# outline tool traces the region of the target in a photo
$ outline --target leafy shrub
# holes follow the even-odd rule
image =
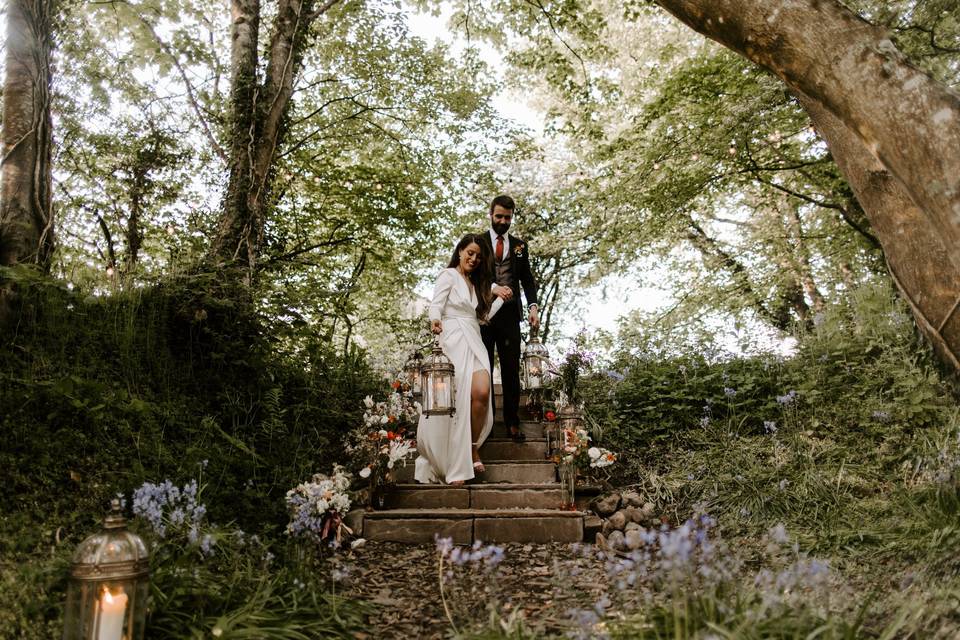
[[[50,280],[21,282],[18,301],[20,322],[0,345],[0,466],[6,471],[0,487],[0,553],[4,566],[4,580],[15,580],[29,571],[20,565],[35,563],[38,574],[55,573],[48,553],[53,546],[55,557],[96,529],[109,499],[153,479],[192,476],[203,466],[212,518],[267,535],[281,531],[287,519],[283,499],[285,491],[318,470],[342,459],[344,434],[362,419],[362,399],[379,386],[359,349],[340,354],[329,343],[302,330],[295,340],[277,321],[260,316],[241,294],[221,291],[208,283],[176,282],[107,296],[86,296]],[[14,592],[5,589],[2,606],[33,622],[51,618],[63,596],[61,579],[37,582],[50,585],[44,610],[28,611],[11,602]]]

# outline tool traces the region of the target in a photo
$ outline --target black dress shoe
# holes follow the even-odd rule
[[[514,426],[509,428],[510,437],[514,443],[520,443],[525,442],[526,436],[522,429],[518,426]]]

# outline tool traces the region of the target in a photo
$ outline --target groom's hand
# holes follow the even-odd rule
[[[528,320],[531,327],[535,329],[539,327],[539,322],[538,309],[535,305],[530,307]]]
[[[493,290],[494,295],[498,296],[506,302],[512,299],[513,293],[512,288],[505,286],[494,285]]]
[[[442,331],[442,324],[440,320],[432,320],[431,323],[431,329],[432,333],[436,334],[440,334]]]

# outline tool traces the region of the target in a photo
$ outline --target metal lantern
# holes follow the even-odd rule
[[[434,340],[432,351],[426,358],[421,368],[421,382],[423,415],[428,418],[432,415],[448,415],[452,416],[455,412],[455,381],[454,377],[455,369],[453,363],[444,355],[438,337]]]
[[[73,557],[65,611],[63,640],[142,640],[144,633],[149,583],[149,555],[142,538],[127,530],[119,500],[114,499],[101,531],[88,537],[79,545]]]
[[[537,329],[533,329],[529,340],[525,346],[523,354],[523,379],[524,389],[533,390],[542,388],[547,381],[549,362],[549,354],[547,348],[539,341]]]
[[[568,430],[574,433],[579,429],[583,427],[583,416],[574,403],[571,402],[565,405],[559,410],[556,421],[560,442],[556,445],[561,447],[565,444],[564,439],[564,435]]]
[[[422,397],[422,391],[421,368],[423,360],[422,355],[419,350],[412,354],[403,367],[404,376],[404,380],[407,384],[411,393],[415,400],[420,400]]]

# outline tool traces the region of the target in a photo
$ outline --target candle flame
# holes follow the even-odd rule
[[[117,588],[117,593],[113,593],[108,586],[104,585],[103,587],[102,600],[103,604],[111,604],[118,598],[125,595],[125,590],[121,587]]]

